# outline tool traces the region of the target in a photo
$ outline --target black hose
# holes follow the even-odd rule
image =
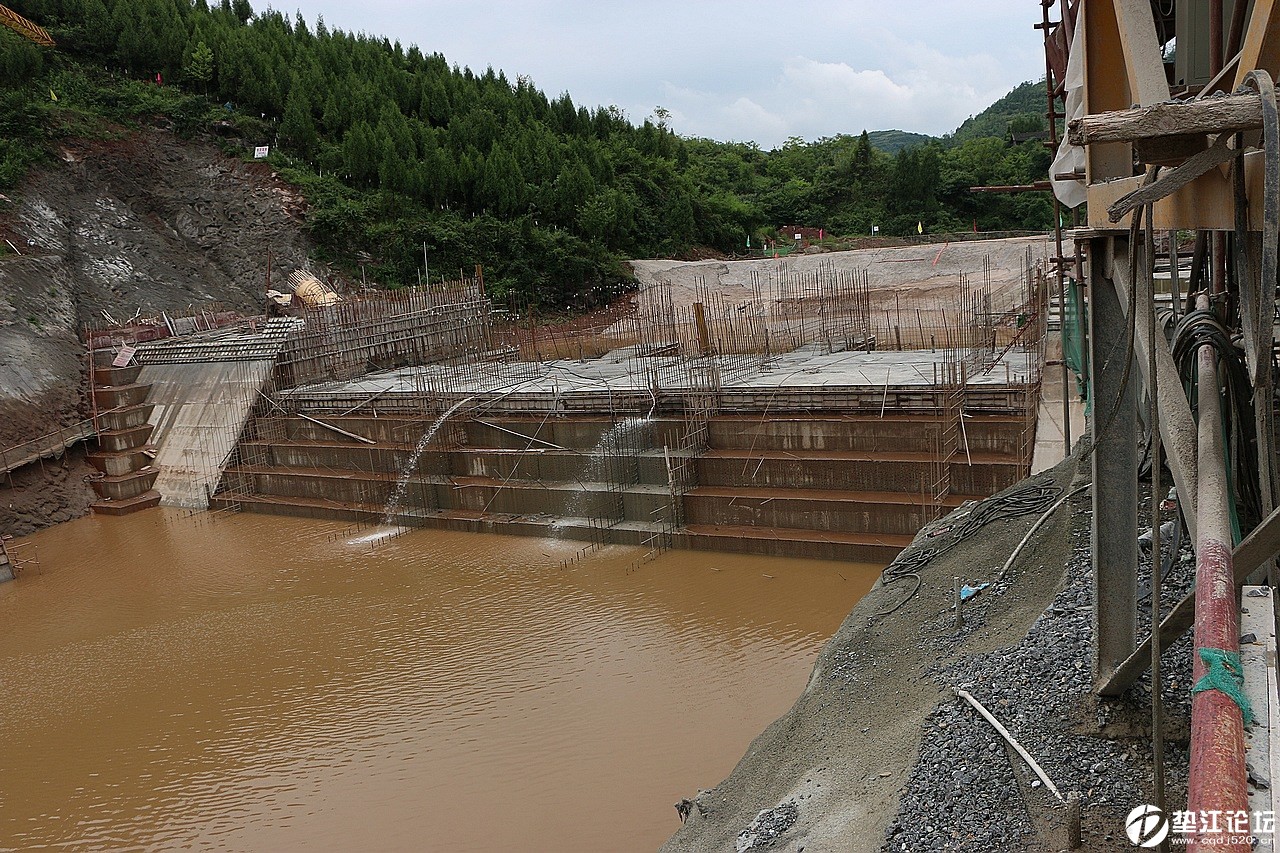
[[[935,559],[973,536],[990,523],[1042,512],[1062,494],[1062,488],[1048,482],[1034,483],[982,501],[959,523],[942,531],[935,531],[934,535],[948,534],[948,542],[938,547],[928,547],[906,552],[883,569],[880,579],[882,586],[889,586],[910,578],[916,583],[909,594],[895,605],[872,616],[873,620],[892,614],[912,599],[922,586],[921,570]]]
[[[1182,317],[1173,332],[1172,355],[1180,377],[1191,401],[1193,414],[1198,414],[1198,394],[1200,389],[1196,381],[1196,353],[1202,345],[1212,347],[1225,371],[1225,382],[1221,390],[1225,400],[1222,408],[1225,430],[1232,438],[1227,453],[1236,496],[1242,531],[1251,527],[1261,518],[1261,506],[1257,480],[1257,446],[1253,438],[1253,414],[1251,385],[1244,364],[1243,354],[1211,310],[1198,309]],[[1194,386],[1197,392],[1194,397],[1190,392]]]

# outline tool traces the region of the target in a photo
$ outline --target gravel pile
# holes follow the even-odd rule
[[[980,701],[1040,764],[1063,795],[1080,793],[1086,849],[1113,849],[1124,844],[1123,817],[1134,805],[1151,801],[1149,676],[1118,701],[1096,699],[1091,690],[1091,640],[1092,574],[1089,556],[1089,501],[1087,493],[1073,499],[1072,548],[1064,587],[1019,644],[936,668],[930,674],[944,689],[963,688]],[[958,697],[941,703],[924,723],[919,757],[885,837],[884,851],[1065,849],[1063,810],[1019,757],[975,710]],[[1164,655],[1166,767],[1170,803],[1184,796],[1188,757],[1186,735],[1190,704],[1190,636],[1186,636]],[[935,618],[929,643],[943,660],[970,634],[1002,615],[1001,597],[1019,582],[1015,573],[965,606],[966,627],[956,632],[953,613]],[[1190,589],[1195,568],[1186,542],[1165,580],[1163,599],[1166,611]],[[1021,571],[1057,571],[1055,566],[1039,567],[1033,562]],[[1146,635],[1149,617],[1140,616],[1139,637]]]
[[[794,802],[789,801],[771,809],[761,811],[746,829],[739,834],[735,842],[735,853],[745,853],[750,850],[770,847],[784,833],[794,825],[799,816],[799,806]]]

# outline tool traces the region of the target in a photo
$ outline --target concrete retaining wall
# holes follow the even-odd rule
[[[148,402],[154,405],[150,420],[155,427],[152,439],[156,449],[155,463],[161,472],[156,484],[164,505],[200,508],[208,506],[208,495],[218,483],[222,468],[238,439],[261,389],[271,375],[273,360],[242,362],[205,362],[145,365],[140,378],[153,386]]]
[[[544,417],[462,413],[440,431],[411,473],[399,517],[406,524],[576,538],[599,536],[603,525],[607,541],[642,544],[670,531],[678,518],[684,526],[672,537],[675,546],[779,555],[887,562],[935,512],[928,502],[940,470],[950,475],[946,507],[1000,490],[1026,474],[1019,456],[1025,420],[1007,415],[969,416],[964,421],[969,453],[958,452],[944,468],[934,460],[940,427],[935,419],[902,415],[716,416],[708,423],[708,447],[690,464],[691,479],[673,505],[667,462],[679,466],[679,445],[686,422],[675,417],[628,426],[618,455],[599,456],[600,440],[616,422],[600,415]],[[227,472],[219,502],[257,511],[378,520],[414,445],[427,427],[427,417],[330,415],[315,419],[272,413],[251,424],[238,450],[239,464]]]

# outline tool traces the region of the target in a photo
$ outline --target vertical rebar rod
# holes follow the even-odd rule
[[[1151,659],[1152,747],[1154,803],[1162,812],[1166,809],[1160,633],[1162,588],[1161,519],[1161,437],[1159,429],[1158,385],[1156,346],[1167,346],[1163,336],[1157,333],[1154,278],[1155,253],[1152,206],[1148,205],[1145,214],[1145,304],[1142,309],[1148,311],[1148,426],[1150,431],[1152,548],[1150,613],[1151,617]]]

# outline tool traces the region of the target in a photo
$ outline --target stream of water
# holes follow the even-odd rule
[[[610,479],[609,465],[613,458],[635,451],[634,443],[628,443],[635,433],[642,431],[649,425],[651,418],[630,417],[621,420],[605,430],[597,444],[587,457],[580,480],[580,485],[591,483],[608,483]],[[570,499],[561,515],[551,526],[554,530],[576,522],[586,515],[586,506],[594,494],[580,487]]]
[[[89,517],[30,537],[42,567],[0,587],[0,689],[7,728],[0,754],[0,849],[438,850],[652,851],[679,826],[673,803],[723,780],[760,730],[788,708],[804,687],[817,652],[873,580],[877,567],[671,551],[633,571],[639,549],[612,547],[561,570],[577,543],[419,530],[377,542],[356,535],[332,541],[343,525],[268,515],[194,516],[158,509],[123,518]]]
[[[394,523],[396,514],[405,499],[412,477],[417,468],[422,455],[443,424],[464,405],[479,396],[473,395],[457,402],[434,421],[423,433],[398,476],[396,484],[383,510],[383,523],[389,525]]]

